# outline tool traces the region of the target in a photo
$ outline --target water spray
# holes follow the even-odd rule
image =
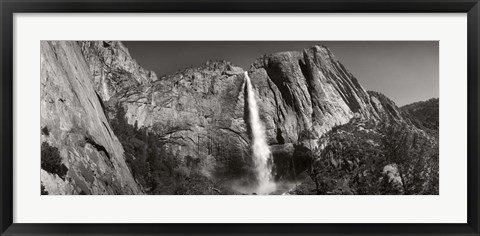
[[[249,114],[248,121],[250,125],[252,132],[252,142],[251,146],[253,153],[253,157],[257,179],[256,194],[268,194],[276,190],[276,186],[273,180],[272,173],[272,167],[270,163],[272,158],[270,150],[266,140],[265,129],[264,125],[259,116],[259,111],[256,98],[252,84],[247,72],[245,72],[245,76],[247,89],[247,94]]]

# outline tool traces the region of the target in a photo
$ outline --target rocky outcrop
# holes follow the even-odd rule
[[[120,41],[86,41],[81,43],[81,49],[85,59],[89,67],[95,89],[101,97],[103,101],[107,101],[118,93],[124,92],[130,89],[141,85],[145,87],[158,79],[155,72],[143,69],[131,56],[127,48]]]
[[[132,176],[124,159],[122,146],[113,132],[104,111],[104,107],[98,91],[103,91],[96,86],[94,79],[82,53],[80,45],[76,42],[60,41],[41,41],[41,142],[55,148],[51,150],[58,150],[62,165],[68,169],[64,176],[42,170],[41,175],[41,182],[48,194],[141,194],[142,192]],[[42,154],[42,166],[45,160]]]
[[[267,129],[270,144],[296,143],[301,137],[303,133],[309,133],[307,139],[317,139],[334,127],[348,122],[354,117],[366,119],[379,117],[370,105],[370,97],[353,75],[348,72],[326,47],[320,46],[315,46],[300,52],[282,52],[263,56],[255,61],[250,70],[252,81],[257,89],[261,100],[262,113]]]
[[[403,112],[398,108],[394,102],[384,95],[378,92],[372,91],[367,91],[370,97],[371,105],[383,122],[392,123],[410,123],[410,119],[405,119]]]

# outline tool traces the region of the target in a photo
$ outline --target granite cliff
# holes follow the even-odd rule
[[[93,80],[88,66],[82,54],[80,46],[77,42],[54,42],[41,41],[41,131],[42,151],[42,163],[41,182],[44,190],[50,194],[142,194],[141,189],[132,176],[124,160],[122,146],[111,129],[98,93],[94,86]],[[43,155],[45,150],[51,150],[51,156],[61,158],[58,168],[44,168],[44,166],[54,166],[56,163],[47,163]],[[63,170],[56,173],[47,172],[46,170]]]

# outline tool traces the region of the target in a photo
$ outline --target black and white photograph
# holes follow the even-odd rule
[[[439,195],[439,41],[114,41],[40,41],[40,126],[41,158],[39,189],[41,195]]]

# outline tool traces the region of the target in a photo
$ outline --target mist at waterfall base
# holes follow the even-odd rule
[[[246,96],[248,107],[248,114],[247,121],[251,129],[251,148],[253,161],[255,170],[254,170],[256,177],[256,182],[254,186],[242,187],[237,186],[237,190],[244,192],[252,192],[258,194],[269,194],[275,192],[276,188],[276,184],[273,179],[272,170],[273,163],[271,151],[266,141],[265,128],[260,118],[258,105],[257,104],[257,99],[250,79],[247,72],[245,72],[245,79],[244,86],[246,86]]]

